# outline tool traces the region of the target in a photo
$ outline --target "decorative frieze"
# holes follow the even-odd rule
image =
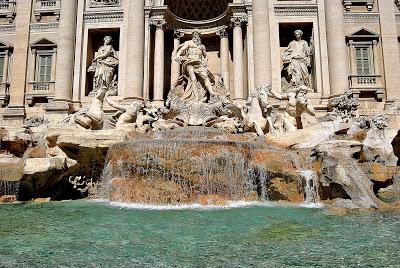
[[[276,16],[317,16],[318,12],[318,7],[313,5],[314,6],[303,5],[305,6],[277,6],[274,8]]]
[[[121,0],[90,0],[89,2],[89,6],[92,7],[110,7],[121,6]]]
[[[30,26],[30,30],[42,30],[57,29],[59,28],[59,24],[58,22],[54,22],[52,23],[32,23]]]
[[[379,21],[379,13],[345,13],[344,16],[344,22],[347,23],[378,23]]]
[[[98,13],[88,13],[84,14],[84,19],[85,23],[89,23],[106,22],[118,22],[123,21],[124,13],[122,12],[100,12]]]

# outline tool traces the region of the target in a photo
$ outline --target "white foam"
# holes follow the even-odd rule
[[[192,204],[170,205],[157,205],[134,203],[114,202],[104,199],[94,199],[90,202],[94,202],[117,208],[137,210],[155,210],[159,211],[168,210],[210,210],[231,209],[238,208],[261,207],[290,207],[313,208],[323,208],[324,206],[319,203],[309,203],[297,204],[276,202],[266,201],[255,201],[251,202],[245,201],[231,201],[224,205],[203,205],[196,203]]]

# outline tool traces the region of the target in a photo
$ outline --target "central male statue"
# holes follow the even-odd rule
[[[200,34],[197,32],[193,32],[192,40],[187,41],[178,47],[175,58],[176,61],[182,64],[182,74],[187,77],[188,81],[181,100],[190,101],[198,101],[205,102],[207,99],[207,92],[211,96],[217,95],[217,93],[214,89],[212,84],[215,80],[213,75],[209,71],[206,50],[205,46],[201,42]]]

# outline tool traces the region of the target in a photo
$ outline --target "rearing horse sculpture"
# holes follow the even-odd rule
[[[243,119],[244,131],[255,131],[260,136],[264,136],[264,132],[269,124],[272,125],[269,119],[264,117],[264,114],[267,114],[267,109],[270,108],[268,98],[271,94],[272,88],[271,86],[260,86],[253,91],[250,95],[247,101],[246,106],[242,109],[241,114]]]

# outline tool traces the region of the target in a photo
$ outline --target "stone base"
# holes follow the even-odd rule
[[[155,100],[151,102],[152,106],[156,107],[157,108],[161,108],[165,106],[164,103],[164,101],[162,100]]]
[[[48,103],[46,106],[46,116],[49,121],[57,122],[61,121],[66,118],[69,114],[73,112],[73,106],[71,102],[63,101],[53,101],[55,102]]]
[[[5,122],[7,126],[20,126],[24,123],[25,115],[26,115],[24,106],[10,106],[5,109],[3,115],[3,119]]]

